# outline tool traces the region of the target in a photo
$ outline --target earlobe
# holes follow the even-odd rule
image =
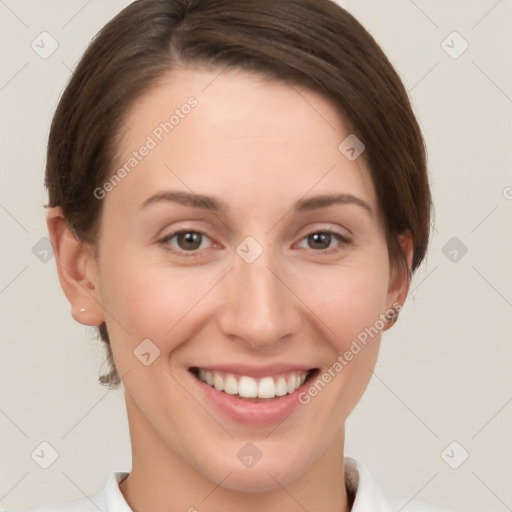
[[[68,224],[60,207],[48,208],[46,220],[56,262],[59,279],[63,290],[71,305],[72,315],[75,320],[82,324],[92,326],[100,325],[104,320],[103,310],[101,306],[97,277],[96,261],[88,246],[79,240]]]
[[[389,329],[397,320],[399,312],[403,307],[409,291],[410,278],[411,272],[413,255],[414,251],[413,237],[411,232],[408,230],[401,234],[398,239],[401,249],[406,261],[406,268],[401,268],[400,271],[393,269],[390,273],[390,285],[388,291],[388,310],[396,310],[396,315],[387,322],[384,330]]]

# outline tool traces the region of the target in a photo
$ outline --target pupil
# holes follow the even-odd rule
[[[321,245],[322,243],[322,238],[325,247],[321,248],[325,248],[329,246],[330,238],[330,234],[326,233],[317,233],[309,236],[311,236],[315,242],[320,242]]]
[[[200,243],[199,239],[201,235],[199,233],[187,232],[185,233],[181,233],[179,236],[179,243],[184,242],[183,247],[181,248],[196,249],[197,249],[200,244]]]

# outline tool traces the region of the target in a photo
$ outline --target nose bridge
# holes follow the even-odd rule
[[[282,283],[286,281],[283,268],[272,245],[264,247],[251,237],[247,237],[237,248],[233,260],[233,267],[228,277],[229,287],[227,299],[222,316],[222,328],[225,334],[235,336],[251,345],[261,347],[275,343],[285,336],[296,331],[300,317],[297,311],[294,294]]]

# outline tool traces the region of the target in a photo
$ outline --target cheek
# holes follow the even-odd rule
[[[312,309],[321,318],[328,328],[326,332],[330,333],[329,337],[340,351],[348,343],[366,329],[374,326],[379,319],[379,315],[385,311],[388,285],[388,268],[386,259],[372,259],[334,268],[330,271],[319,273],[311,278],[309,284],[308,301],[311,301]]]
[[[362,396],[371,378],[378,356],[382,329],[385,325],[380,316],[385,310],[387,294],[388,278],[386,260],[375,259],[373,265],[368,262],[337,268],[329,275],[318,276],[308,298],[314,306],[312,307],[324,326],[323,333],[330,350],[326,352],[326,366],[312,383],[303,399],[311,401],[314,408],[316,421],[321,425],[331,425],[331,435],[335,435]]]
[[[101,283],[101,298],[107,312],[107,323],[114,353],[119,357],[128,357],[143,340],[148,339],[155,343],[162,353],[168,353],[175,349],[182,342],[181,338],[185,338],[183,331],[189,320],[201,310],[201,300],[210,287],[209,282],[216,282],[206,273],[190,267],[179,270],[156,263],[151,263],[134,249],[124,252],[123,257],[111,258],[103,263]],[[115,350],[117,345],[121,350]]]
[[[101,271],[101,298],[107,312],[107,323],[114,352],[121,352],[114,347],[122,343],[122,352],[129,354],[145,339],[151,339],[165,355],[171,352],[187,339],[193,336],[194,326],[200,325],[204,317],[215,313],[216,306],[211,302],[224,296],[218,273],[208,266],[166,266],[160,257],[157,261],[151,261],[143,249],[122,250],[121,240],[111,239],[105,243]],[[310,320],[337,354],[343,354],[364,330],[373,326],[385,308],[388,280],[387,249],[376,244],[368,251],[335,265],[321,265],[296,268],[286,276],[291,287],[304,302],[310,312]],[[228,300],[223,306],[229,306]],[[128,344],[132,350],[126,350]]]

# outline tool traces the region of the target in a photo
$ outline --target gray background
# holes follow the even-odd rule
[[[347,0],[340,3],[359,19],[383,48],[398,71],[408,89],[427,143],[436,217],[429,257],[413,280],[413,290],[396,326],[384,335],[380,358],[367,391],[347,423],[346,454],[362,460],[386,490],[445,506],[455,511],[512,511],[512,376],[512,315],[511,238],[512,188],[511,157],[512,129],[512,1]],[[1,151],[0,223],[2,230],[0,293],[2,351],[0,361],[0,508],[13,509],[80,498],[103,487],[111,471],[131,469],[131,457],[123,391],[109,391],[97,383],[98,372],[104,361],[102,347],[94,338],[94,330],[75,323],[58,281],[54,257],[44,252],[47,233],[43,206],[47,199],[43,184],[46,140],[53,112],[72,69],[94,34],[128,2],[89,0],[58,1],[0,0],[2,63],[0,71]],[[31,456],[44,440],[58,452],[58,458],[45,470]],[[46,30],[59,44],[55,52],[44,59],[30,47],[34,40],[43,52],[40,34]],[[465,43],[451,33],[457,30],[470,47],[456,58]],[[44,51],[51,50],[51,40],[45,39]]]

